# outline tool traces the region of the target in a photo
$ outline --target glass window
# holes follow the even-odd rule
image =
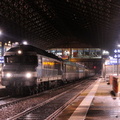
[[[51,50],[50,52],[54,54],[56,53],[56,50]]]
[[[56,56],[61,57],[62,57],[62,49],[57,49]]]
[[[70,55],[70,49],[63,49],[63,53],[62,58],[64,59],[68,59]]]
[[[28,64],[37,64],[37,56],[5,56],[5,63],[12,63],[10,64],[15,63]]]
[[[90,49],[90,57],[95,57],[96,56],[96,52],[95,49]]]
[[[77,70],[78,69],[74,66],[68,65],[66,65],[66,72],[71,73],[69,72],[73,73],[71,72],[76,72]]]
[[[52,69],[54,68],[54,64],[55,64],[53,60],[46,58],[42,58],[42,60],[43,68],[47,68]]]
[[[37,62],[37,56],[25,56],[21,57],[21,59],[22,63],[29,64],[36,64]]]
[[[101,49],[93,48],[91,48],[90,51],[90,57],[93,58],[101,58]]]
[[[73,57],[78,57],[78,50],[73,50]]]
[[[5,63],[20,63],[20,57],[16,56],[6,56],[5,59]]]
[[[79,59],[80,57],[84,57],[83,49],[78,49],[78,55]]]
[[[85,58],[89,58],[89,49],[87,48],[85,49],[84,50],[84,56]]]

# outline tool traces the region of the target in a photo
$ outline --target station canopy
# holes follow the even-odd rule
[[[111,50],[114,46],[115,48],[116,43],[120,41],[120,1],[118,0],[0,0],[0,29],[2,30],[3,34],[4,35],[0,36],[0,40],[4,42],[9,40],[13,42],[17,42],[15,41],[21,42],[24,40],[28,41],[28,43],[35,46],[44,49],[57,48],[64,47],[68,48],[70,47],[74,48],[75,47],[79,48],[84,47],[93,47],[106,49]]]

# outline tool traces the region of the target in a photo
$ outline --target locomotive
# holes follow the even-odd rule
[[[49,53],[44,50],[40,49],[30,45],[19,45],[8,50],[4,55],[4,64],[2,70],[2,75],[1,84],[4,86],[6,86],[6,89],[10,92],[8,93],[16,95],[19,94],[24,94],[26,90],[27,91],[29,90],[31,93],[36,92],[42,91],[42,90],[55,87],[56,86],[58,86],[64,83],[70,82],[77,79],[90,76],[92,74],[93,76],[93,72],[90,71],[80,64],[75,63],[63,60],[64,59],[59,58],[53,54]]]

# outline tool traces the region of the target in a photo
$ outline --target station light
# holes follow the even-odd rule
[[[23,45],[28,45],[28,42],[27,41],[23,41]]]
[[[0,30],[0,37],[2,34],[2,30]]]
[[[105,55],[109,55],[109,51],[103,50],[102,54]]]
[[[120,44],[116,45],[119,47],[120,47]]]

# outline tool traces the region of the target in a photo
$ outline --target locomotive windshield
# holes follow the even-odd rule
[[[5,56],[5,63],[13,64],[14,63],[28,64],[32,64],[36,65],[37,63],[37,56],[33,56],[29,55],[30,56],[27,55],[25,56]]]

